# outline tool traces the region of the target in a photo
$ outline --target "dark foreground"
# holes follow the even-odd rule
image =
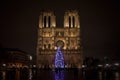
[[[90,69],[84,71],[76,69],[72,69],[58,70],[57,71],[48,69],[30,69],[26,68],[22,69],[17,69],[13,68],[13,69],[0,70],[0,80],[120,80],[120,73],[119,71],[107,70],[101,70],[101,71]]]

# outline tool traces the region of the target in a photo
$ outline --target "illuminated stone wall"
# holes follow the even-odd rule
[[[56,25],[56,17],[52,11],[41,12],[39,19],[38,37],[37,46],[37,63],[38,67],[43,68],[48,67],[53,68],[54,66],[55,52],[56,54],[57,48],[57,47],[61,47],[63,55],[64,55],[65,62],[65,66],[68,67],[78,67],[80,68],[82,64],[82,50],[80,39],[81,41],[80,34],[80,22],[78,12],[76,10],[72,10],[70,11],[66,11],[64,17],[64,24],[63,28],[58,28]]]

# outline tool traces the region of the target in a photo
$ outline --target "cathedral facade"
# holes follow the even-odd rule
[[[80,34],[80,23],[78,11],[74,10],[67,10],[64,15],[64,19],[63,23],[64,23],[63,27],[57,27],[56,24],[56,17],[54,13],[55,12],[50,11],[46,11],[42,12],[41,13],[39,17],[39,26],[38,31],[37,48],[37,66],[40,68],[54,68],[54,64],[56,52],[58,47],[60,47],[64,58],[65,66],[67,68],[81,68],[83,59],[82,58],[82,50]]]

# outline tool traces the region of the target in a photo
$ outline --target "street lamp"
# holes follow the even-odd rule
[[[32,60],[32,56],[29,56],[30,62]]]
[[[104,65],[99,64],[98,67],[102,67]]]
[[[7,64],[3,64],[4,68],[6,65]]]
[[[113,65],[118,66],[119,66],[119,63],[116,63]]]
[[[32,56],[29,56],[30,63],[30,67],[32,67],[31,60],[32,62]]]
[[[82,68],[85,68],[86,66],[87,65],[82,65]]]

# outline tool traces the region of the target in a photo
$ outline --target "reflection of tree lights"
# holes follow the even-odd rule
[[[106,66],[109,66],[109,64],[106,64]]]
[[[29,69],[29,80],[32,80],[32,71],[33,70]]]
[[[53,80],[64,80],[64,71],[58,71],[60,72],[55,72],[54,75],[55,79]]]
[[[78,49],[77,45],[75,48],[76,49]]]

